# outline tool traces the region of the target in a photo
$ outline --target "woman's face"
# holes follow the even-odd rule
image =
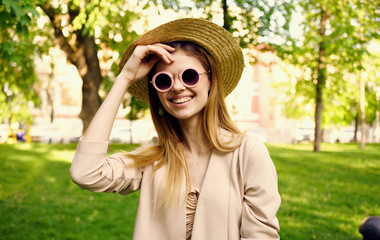
[[[208,97],[208,93],[210,89],[211,85],[208,74],[200,75],[199,83],[194,87],[189,88],[183,85],[179,79],[178,75],[183,69],[192,68],[198,71],[198,73],[203,73],[209,71],[202,66],[200,61],[196,58],[191,56],[181,49],[177,49],[173,54],[175,61],[170,64],[166,64],[160,60],[156,67],[156,72],[165,71],[171,73],[174,77],[173,87],[168,92],[161,92],[157,91],[158,96],[162,104],[166,111],[179,120],[187,120],[195,118],[200,118],[202,115],[202,111],[206,104]]]

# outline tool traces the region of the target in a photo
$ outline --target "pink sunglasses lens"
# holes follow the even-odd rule
[[[186,69],[182,74],[182,81],[188,86],[194,86],[198,83],[199,79],[199,75],[197,71],[193,69]]]
[[[172,84],[172,80],[170,76],[168,74],[162,73],[158,75],[157,75],[154,81],[157,88],[162,91],[169,90]]]

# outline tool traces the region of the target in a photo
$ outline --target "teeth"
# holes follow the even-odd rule
[[[182,97],[184,98],[174,99],[171,101],[176,104],[177,104],[186,102],[191,100],[193,98],[189,97]]]

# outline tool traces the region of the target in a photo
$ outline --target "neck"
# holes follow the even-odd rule
[[[202,118],[191,118],[193,119],[181,120],[179,122],[183,135],[183,139],[182,142],[186,150],[192,153],[198,154],[207,151],[211,151],[211,146],[207,138],[202,126]]]

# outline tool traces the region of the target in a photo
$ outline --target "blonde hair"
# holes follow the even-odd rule
[[[136,167],[142,167],[158,162],[155,166],[155,171],[164,166],[166,167],[166,184],[163,196],[157,206],[170,206],[180,199],[180,191],[183,175],[185,173],[186,185],[188,191],[191,183],[186,159],[182,143],[182,133],[177,119],[165,111],[157,95],[156,91],[149,82],[156,69],[153,69],[148,75],[148,81],[150,110],[155,128],[158,135],[159,145],[148,147],[135,154],[130,153],[126,154],[133,159]],[[229,152],[234,150],[241,144],[242,138],[242,134],[236,126],[230,117],[225,103],[223,89],[220,79],[220,72],[212,56],[204,49],[193,42],[172,42],[168,44],[178,49],[181,49],[198,59],[202,64],[205,69],[210,70],[209,77],[211,81],[211,88],[207,102],[203,111],[202,127],[211,146],[216,149],[223,152]],[[229,134],[224,134],[220,131],[227,132]]]

